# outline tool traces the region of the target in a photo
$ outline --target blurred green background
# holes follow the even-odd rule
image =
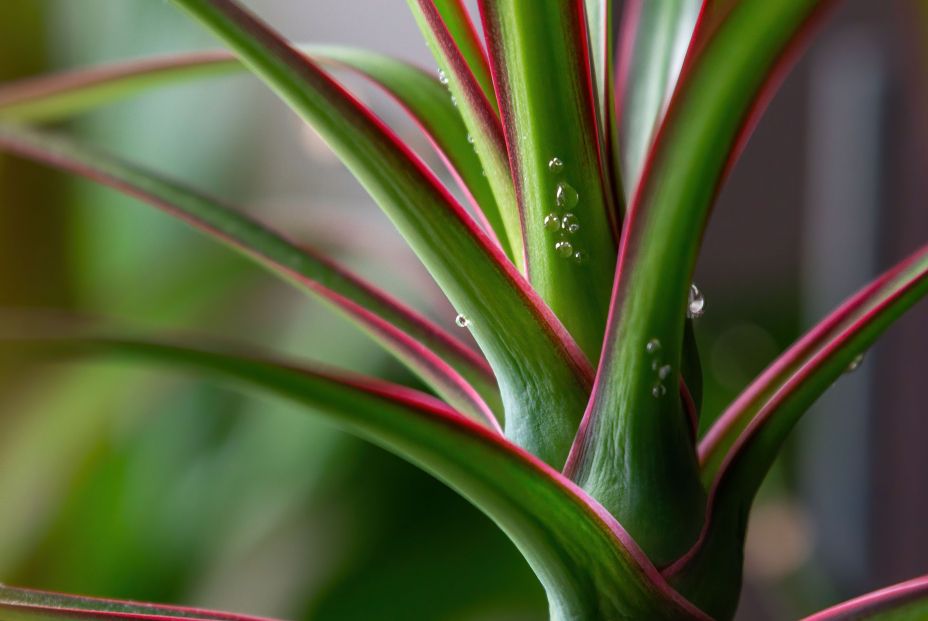
[[[106,364],[29,368],[5,362],[0,374],[0,581],[38,588],[213,607],[287,618],[323,620],[527,620],[544,618],[544,595],[516,550],[485,517],[434,480],[394,457],[332,429],[300,409],[179,374]],[[908,0],[876,3],[849,1],[784,86],[721,197],[697,276],[709,309],[696,328],[706,372],[706,417],[715,416],[751,378],[830,306],[928,237],[920,162],[925,154],[923,68],[917,16]],[[110,191],[0,155],[0,307],[80,312],[154,330],[179,330],[233,339],[414,385],[415,380],[346,322],[169,218]],[[928,570],[924,481],[910,481],[926,459],[911,456],[928,430],[914,377],[928,363],[924,304],[893,331],[857,374],[839,383],[837,402],[822,402],[818,426],[806,425],[766,487],[751,525],[743,619],[786,619],[852,594]],[[375,207],[315,137],[253,79],[237,77],[166,89],[105,108],[59,128],[226,199],[307,244],[322,249],[451,327],[454,314]],[[0,3],[0,82],[123,58],[214,47],[214,42],[168,3],[149,0],[19,0]],[[405,3],[259,0],[248,3],[296,40],[361,44],[430,65]],[[438,168],[423,138],[395,107],[353,81],[365,99]],[[861,154],[834,171],[821,164],[837,151]]]

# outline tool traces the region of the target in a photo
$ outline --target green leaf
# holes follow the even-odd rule
[[[223,37],[256,73],[266,81],[325,138],[397,226],[459,312],[471,320],[471,330],[490,363],[499,384],[505,409],[507,436],[548,462],[559,465],[563,463],[587,397],[592,373],[588,362],[558,321],[500,251],[483,234],[425,166],[399,139],[309,60],[247,12],[228,0],[175,0]]]
[[[24,336],[20,329],[15,336],[0,339],[3,348],[18,354],[43,357],[117,355],[199,370],[308,405],[345,430],[369,440],[422,467],[463,495],[489,515],[520,549],[547,590],[552,619],[644,619],[665,620],[708,619],[669,588],[660,575],[620,527],[618,523],[556,471],[494,433],[464,417],[437,400],[409,389],[356,376],[344,377],[262,357],[249,356],[206,348],[103,335],[81,335],[68,330],[46,332],[47,336]]]
[[[617,517],[658,564],[672,562],[692,546],[704,517],[704,498],[688,423],[674,394],[681,366],[688,294],[703,230],[718,188],[756,110],[755,105],[787,50],[819,7],[821,0],[741,0],[712,32],[684,70],[626,217],[613,296],[613,306],[594,394],[568,465],[573,478]]]
[[[145,201],[181,219],[257,261],[275,273],[319,296],[352,319],[449,402],[483,423],[498,426],[489,404],[500,411],[499,394],[492,372],[478,355],[449,335],[441,328],[343,268],[305,248],[298,247],[244,215],[184,186],[72,142],[16,127],[0,126],[0,147],[106,184]]]
[[[802,621],[920,621],[928,617],[928,576],[924,576],[870,593],[837,605],[828,609],[804,618]]]
[[[514,179],[525,225],[529,279],[592,360],[599,358],[608,307],[608,294],[615,266],[617,226],[616,213],[600,153],[583,1],[545,2],[526,2],[519,0],[482,0],[481,6]],[[575,233],[548,230],[545,223],[549,215],[563,217],[570,212],[579,228]],[[579,251],[582,260],[572,258]]]
[[[928,245],[860,291],[799,341],[764,372],[723,415],[701,443],[700,452],[710,496],[706,526],[693,548],[664,572],[686,593],[707,610],[723,618],[732,611],[737,602],[746,520],[753,498],[792,429],[809,407],[850,368],[860,362],[857,358],[898,318],[928,293]]]
[[[509,256],[514,256],[506,238],[501,215],[480,160],[469,141],[467,129],[448,97],[445,89],[436,78],[403,61],[360,49],[319,45],[300,47],[301,51],[323,66],[334,69],[348,69],[362,75],[382,88],[402,105],[430,138],[481,216],[486,219],[485,230],[492,231]],[[205,52],[138,60],[36,78],[0,85],[0,120],[41,122],[61,120],[148,89],[210,77],[241,73],[245,67],[229,52]]]
[[[504,135],[492,86],[487,62],[465,9],[458,0],[406,0],[434,56],[441,67],[451,98],[456,104],[469,133],[472,148],[478,155],[494,195],[494,206],[500,217],[502,229],[497,232],[500,237],[507,240],[514,263],[525,274],[524,223],[517,203]]]
[[[619,70],[620,82],[617,86],[617,107],[619,111],[619,128],[622,178],[629,193],[633,192],[641,175],[645,158],[673,92],[703,4],[702,0],[664,0],[660,2],[650,2],[646,0],[631,0],[625,4],[621,27],[623,50],[619,57]]]
[[[170,606],[69,595],[17,588],[0,585],[0,617],[5,621],[60,621],[65,619],[77,621],[91,620],[102,621],[108,619],[132,621],[169,621],[179,619],[192,619],[206,621],[270,621],[261,618],[193,608]]]

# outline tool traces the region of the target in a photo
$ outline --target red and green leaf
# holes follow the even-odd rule
[[[674,395],[681,367],[688,294],[703,231],[720,183],[772,72],[779,68],[782,57],[818,10],[827,3],[822,0],[739,0],[686,64],[647,159],[624,224],[605,345],[593,395],[568,464],[571,477],[615,514],[658,564],[671,562],[689,549],[698,534],[704,511],[704,496],[687,419]]]
[[[109,620],[132,621],[174,621],[185,620],[208,621],[272,621],[265,618],[186,607],[160,605],[128,601],[94,598],[17,588],[0,585],[0,617],[6,621],[105,621]]]
[[[722,611],[731,611],[736,604],[747,515],[756,492],[792,429],[807,409],[836,381],[841,377],[890,325],[928,293],[928,246],[927,245],[856,294],[779,358],[742,394],[709,432],[699,448],[710,493],[704,530],[691,550],[665,571],[672,581],[707,610],[719,616]]]
[[[158,207],[254,259],[275,273],[302,286],[334,306],[360,325],[443,397],[475,419],[499,428],[489,402],[500,413],[499,393],[491,370],[477,354],[446,333],[443,329],[341,267],[305,248],[295,245],[244,215],[184,186],[60,138],[54,138],[26,129],[0,126],[0,147],[106,184]]]
[[[428,137],[471,202],[485,230],[493,235],[511,256],[492,190],[484,173],[482,164],[469,141],[467,129],[438,79],[403,61],[356,48],[325,46],[304,46],[299,49],[322,66],[333,69],[346,69],[359,73],[383,89],[405,109]],[[229,52],[203,52],[131,61],[0,85],[0,120],[34,122],[57,121],[145,90],[186,81],[241,72],[246,68]]]
[[[556,2],[522,2],[518,0],[482,0],[480,4],[516,191],[524,218],[529,280],[592,360],[598,358],[608,306],[608,293],[615,263],[617,224],[609,184],[601,157],[583,0]],[[567,231],[561,221],[568,213]]]
[[[493,214],[498,236],[503,239],[516,266],[525,273],[525,260],[523,234],[524,225],[518,206],[507,156],[507,150],[486,59],[466,10],[458,0],[408,0],[409,5],[432,52],[441,67],[451,97],[467,129],[470,147],[479,157],[486,177],[493,192],[493,201],[483,209]]]
[[[409,389],[366,378],[312,369],[260,356],[241,354],[213,347],[183,345],[51,327],[29,335],[17,328],[16,335],[0,338],[2,348],[20,355],[59,359],[64,356],[120,356],[167,364],[171,368],[190,368],[287,398],[312,408],[343,429],[375,443],[422,467],[472,501],[503,529],[523,553],[548,592],[552,618],[627,618],[671,621],[708,618],[673,591],[621,527],[609,514],[551,467],[486,428],[469,420],[438,400]]]
[[[804,618],[802,621],[917,621],[928,618],[928,576],[924,576],[882,589],[853,599]]]

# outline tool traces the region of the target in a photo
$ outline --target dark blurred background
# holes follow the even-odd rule
[[[340,433],[299,409],[177,374],[106,364],[25,368],[8,362],[0,367],[0,581],[41,588],[232,609],[252,613],[311,620],[527,620],[544,618],[544,594],[513,547],[486,518],[440,484],[392,456]],[[849,0],[830,20],[774,100],[721,194],[696,277],[709,302],[696,327],[707,381],[704,417],[711,419],[778,353],[845,296],[928,239],[925,27],[928,17],[913,0]],[[0,155],[0,306],[66,310],[109,317],[150,329],[181,329],[228,337],[404,382],[415,381],[343,320],[167,217],[107,190]],[[788,619],[860,592],[928,571],[927,416],[920,390],[928,363],[928,309],[923,303],[903,319],[807,416],[762,492],[749,528],[743,619]],[[379,211],[315,136],[253,79],[238,77],[168,88],[94,112],[61,128],[231,201],[346,263],[451,327],[454,315]],[[23,0],[0,3],[0,81],[149,54],[216,47],[215,42],[169,3],[142,0]],[[254,0],[248,4],[296,41],[362,45],[433,66],[404,2]],[[436,166],[423,138],[395,107],[361,83],[350,84]]]

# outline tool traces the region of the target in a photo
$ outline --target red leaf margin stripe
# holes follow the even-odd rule
[[[99,182],[152,205],[192,226],[257,259],[273,269],[293,279],[355,319],[400,354],[400,359],[455,402],[462,405],[496,431],[502,433],[499,421],[481,396],[462,375],[424,343],[379,315],[374,311],[290,267],[260,253],[257,249],[246,246],[232,236],[148,190],[108,171],[51,147],[40,146],[37,140],[29,140],[30,133],[0,127],[0,147],[20,155]],[[431,342],[484,375],[487,382],[494,382],[493,373],[488,364],[475,352],[415,311],[331,261],[301,247],[298,251],[345,280],[360,293],[359,300],[369,296]],[[284,240],[281,236],[258,224],[266,233]]]
[[[802,621],[853,621],[868,618],[872,615],[890,611],[921,599],[928,600],[928,574],[914,579],[878,590],[839,604],[804,618]]]
[[[80,596],[0,585],[0,611],[5,610],[17,612],[26,616],[51,617],[73,619],[98,619],[105,621],[116,619],[124,619],[134,621],[179,621],[183,620],[222,621],[275,621],[269,618],[180,606],[154,604],[132,601]]]

